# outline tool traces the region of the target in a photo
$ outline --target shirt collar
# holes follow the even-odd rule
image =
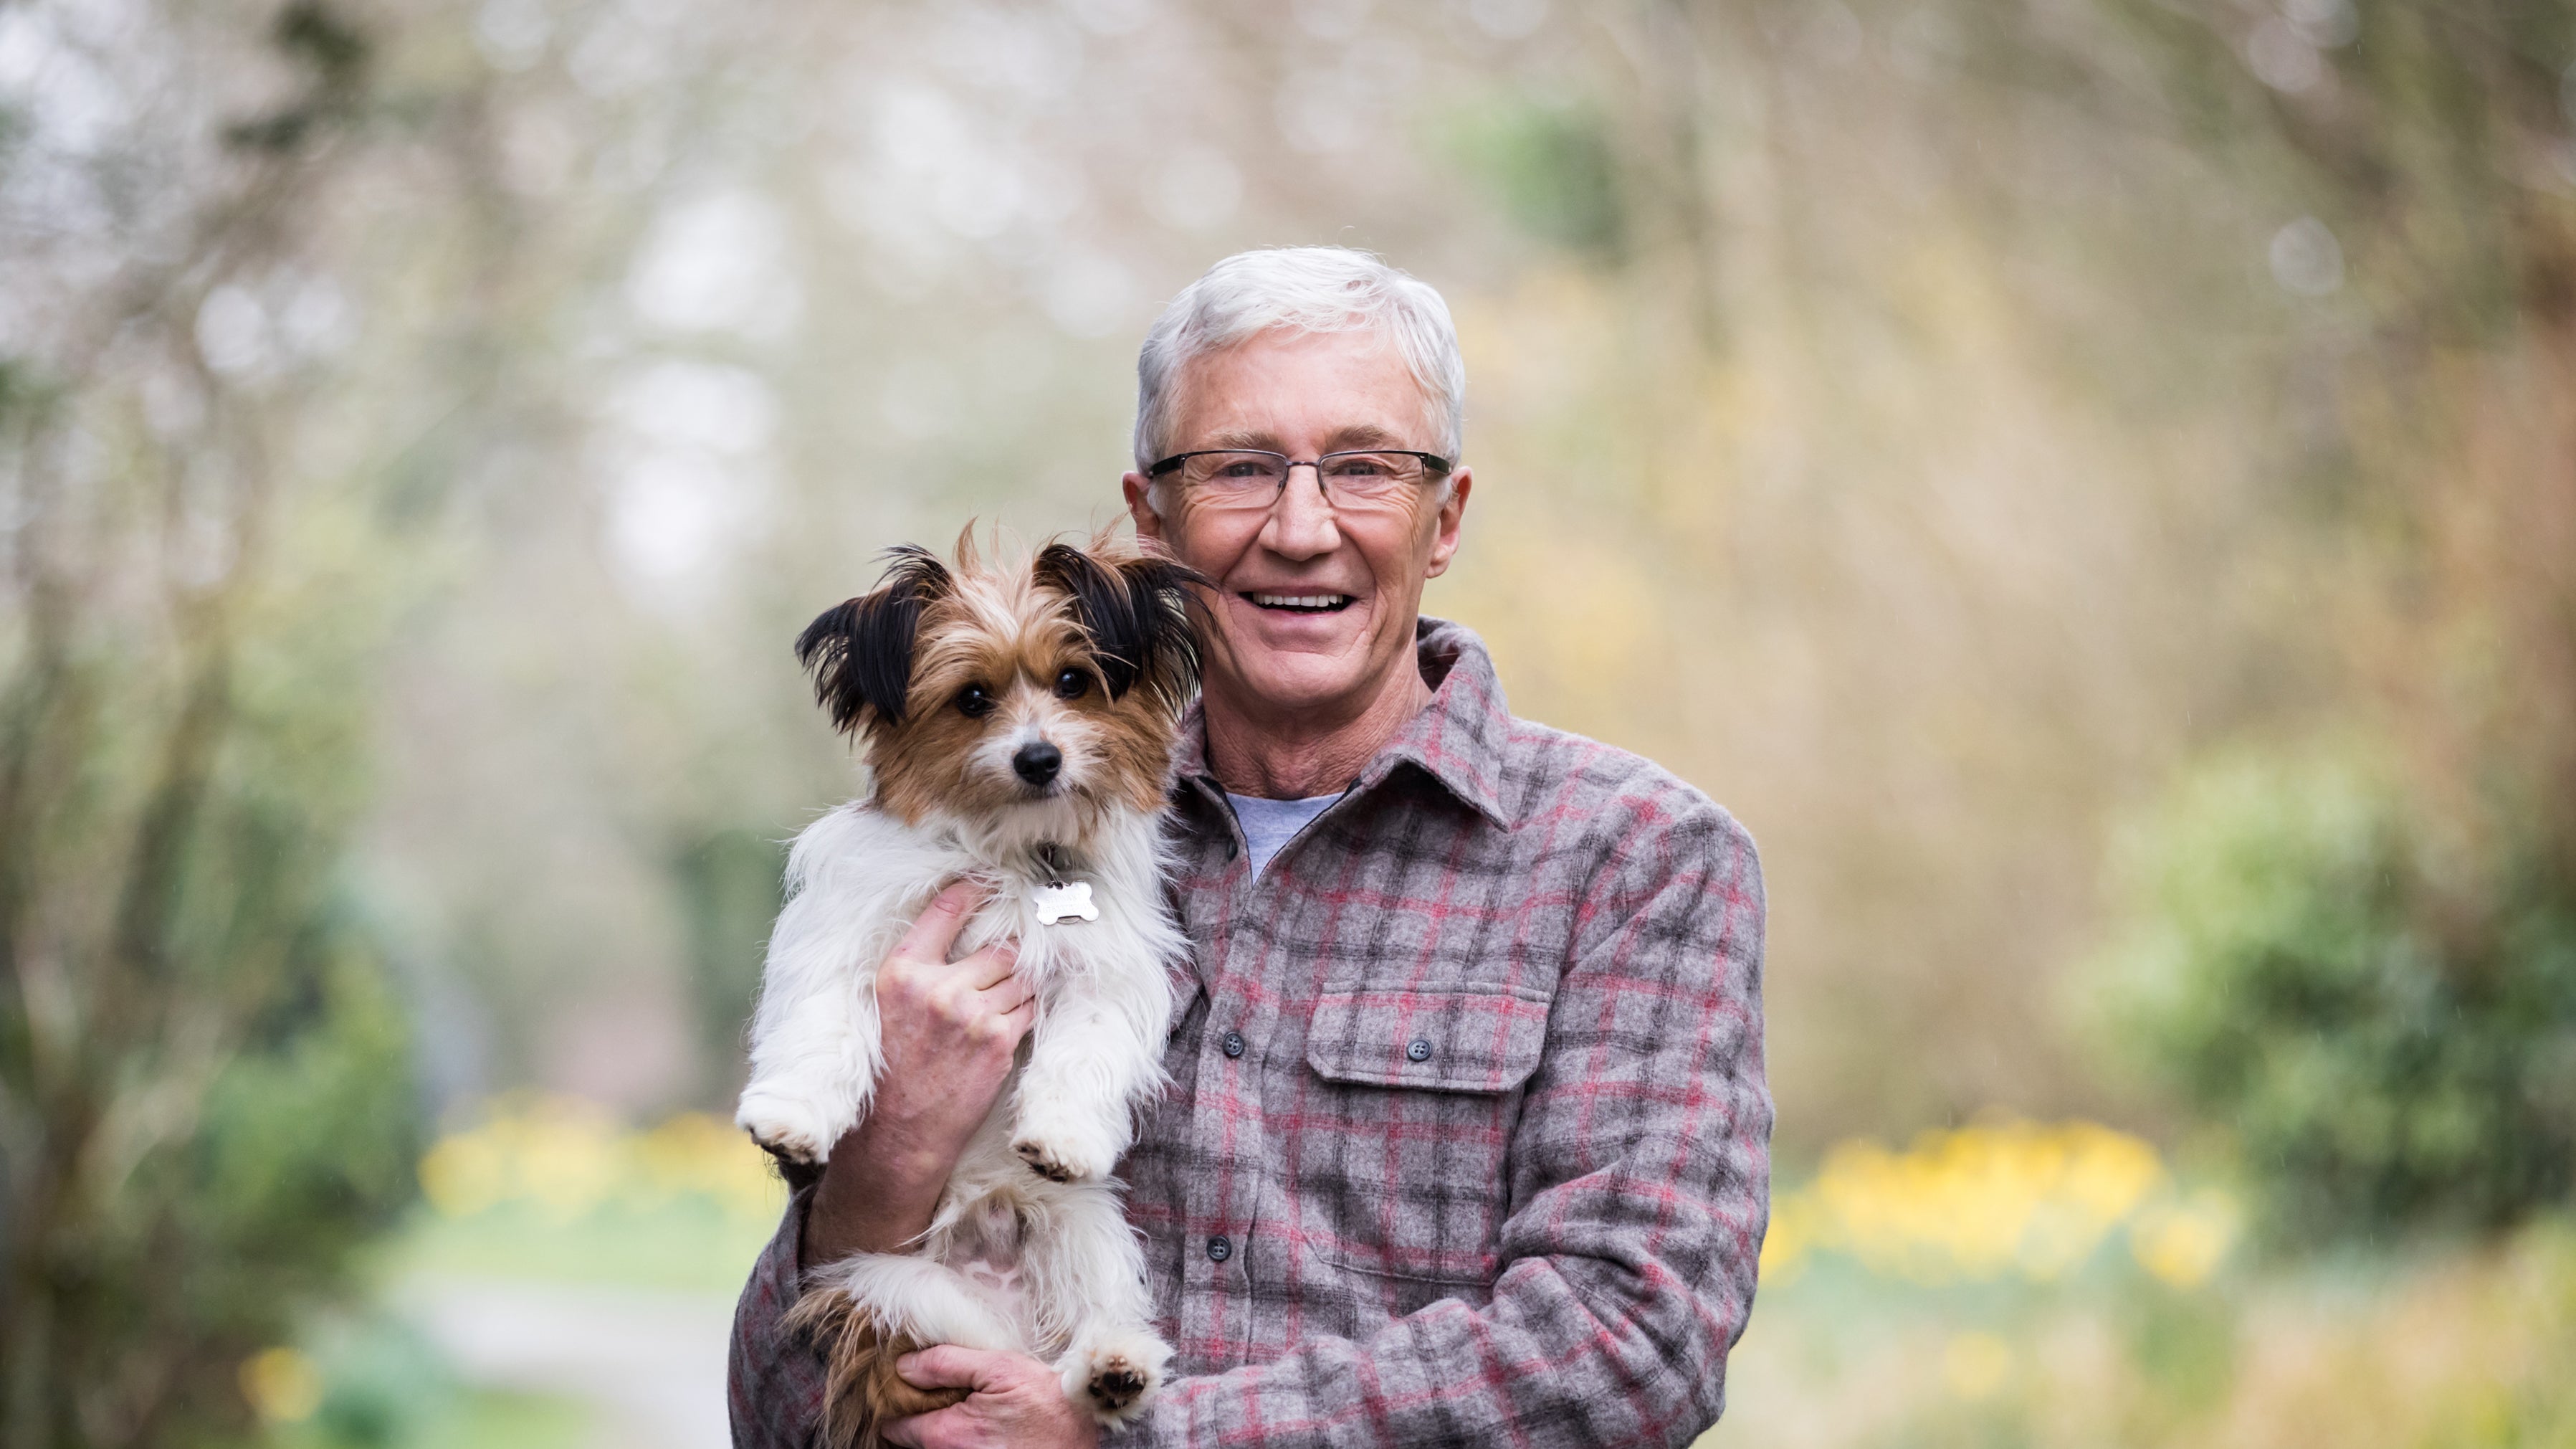
[[[1411,765],[1441,785],[1449,794],[1503,828],[1512,823],[1500,800],[1504,748],[1511,722],[1505,698],[1488,651],[1474,632],[1453,622],[1422,615],[1416,629],[1417,663],[1433,694],[1431,700],[1388,741],[1363,769],[1355,789],[1375,790],[1400,766]],[[1221,804],[1224,791],[1206,766],[1204,706],[1194,699],[1183,719],[1175,763],[1177,779],[1197,786]]]

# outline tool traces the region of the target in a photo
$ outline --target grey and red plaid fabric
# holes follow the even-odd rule
[[[1175,786],[1179,909],[1195,955],[1166,1057],[1174,1084],[1121,1166],[1176,1374],[1146,1421],[1119,1437],[1161,1445],[1684,1445],[1719,1417],[1726,1357],[1746,1323],[1767,1216],[1770,1125],[1761,1031],[1762,886],[1753,842],[1724,809],[1642,758],[1510,717],[1484,647],[1461,626],[1424,619],[1418,651],[1436,698],[1256,880],[1193,721]],[[736,1445],[777,1449],[809,1443],[819,1403],[819,1363],[776,1326],[795,1294],[802,1193],[746,1288],[737,1316],[732,1385]]]

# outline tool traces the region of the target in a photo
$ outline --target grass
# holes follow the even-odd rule
[[[462,1395],[450,1410],[425,1426],[418,1443],[419,1449],[569,1449],[592,1440],[595,1420],[585,1407],[571,1400],[522,1394],[476,1392]]]
[[[556,1281],[728,1296],[740,1291],[751,1266],[776,1226],[775,1218],[751,1219],[703,1201],[683,1200],[620,1208],[603,1208],[571,1219],[525,1204],[502,1205],[467,1218],[449,1218],[424,1210],[385,1249],[380,1271],[395,1280],[416,1275]]]
[[[526,1096],[501,1100],[439,1138],[420,1165],[424,1199],[399,1232],[375,1248],[369,1271],[380,1305],[366,1316],[312,1323],[303,1341],[263,1351],[243,1365],[243,1391],[267,1424],[270,1449],[547,1449],[596,1441],[602,1429],[591,1407],[571,1399],[499,1392],[465,1382],[403,1315],[404,1285],[439,1279],[533,1281],[618,1287],[721,1301],[736,1293],[776,1224],[785,1196],[765,1158],[726,1123],[693,1113],[638,1131],[579,1101]]]
[[[588,1407],[570,1398],[482,1389],[461,1384],[427,1344],[397,1321],[373,1317],[320,1325],[310,1348],[276,1347],[253,1357],[242,1370],[244,1392],[267,1425],[266,1449],[573,1449],[597,1439],[597,1421]]]
[[[2270,1265],[2239,1255],[2200,1285],[2181,1287],[2112,1251],[2050,1281],[2006,1278],[1919,1283],[1874,1272],[1856,1260],[1818,1261],[1785,1284],[1765,1290],[1730,1368],[1730,1410],[1703,1449],[2306,1449],[2576,1449],[2576,1221],[2536,1222],[2499,1243],[2433,1245]]]

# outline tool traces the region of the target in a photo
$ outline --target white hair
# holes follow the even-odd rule
[[[1449,310],[1437,290],[1368,252],[1342,247],[1318,246],[1251,250],[1223,258],[1169,302],[1147,333],[1138,358],[1139,394],[1134,436],[1136,466],[1141,472],[1166,453],[1176,381],[1189,361],[1273,330],[1319,333],[1374,329],[1392,339],[1421,389],[1442,452],[1455,463],[1462,449],[1465,372]]]

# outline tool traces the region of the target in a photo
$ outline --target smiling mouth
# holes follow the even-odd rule
[[[1347,594],[1292,594],[1248,592],[1240,596],[1258,607],[1285,612],[1312,613],[1326,613],[1339,612],[1355,602],[1355,597]]]

